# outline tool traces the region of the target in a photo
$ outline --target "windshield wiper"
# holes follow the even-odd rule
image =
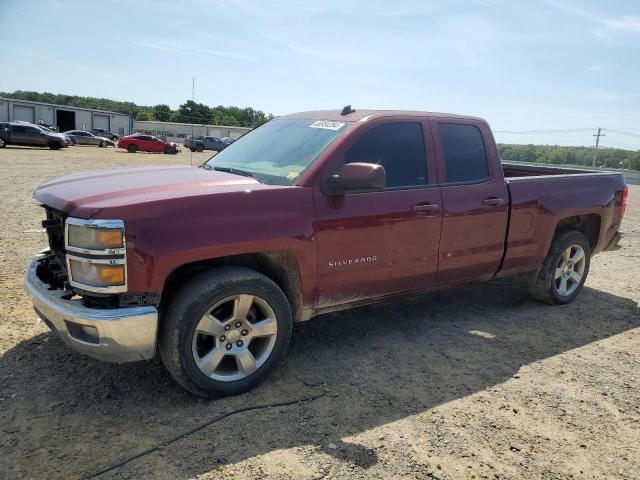
[[[225,167],[215,166],[214,165],[213,170],[218,171],[235,174],[237,175],[255,178],[254,174],[250,172],[233,168],[229,167]]]

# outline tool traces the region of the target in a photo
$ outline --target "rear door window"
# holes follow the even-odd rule
[[[416,122],[397,122],[375,126],[363,134],[350,148],[345,154],[345,163],[361,162],[379,164],[386,169],[386,188],[410,187],[426,185],[428,180],[424,137],[421,124]]]
[[[489,178],[489,170],[485,147],[480,130],[475,125],[448,123],[438,123],[438,130],[442,144],[446,175],[446,183],[478,182]]]

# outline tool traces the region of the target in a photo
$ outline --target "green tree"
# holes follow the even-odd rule
[[[212,122],[212,112],[209,106],[189,100],[187,102],[179,106],[175,121],[183,123],[189,123],[206,124]]]
[[[142,110],[144,111],[139,111],[136,115],[135,120],[140,121],[150,121],[154,119],[153,114],[152,112]]]
[[[159,104],[154,107],[154,118],[159,121],[166,122],[170,120],[172,111],[168,105],[164,104]]]

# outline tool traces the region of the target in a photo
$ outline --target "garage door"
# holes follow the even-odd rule
[[[108,115],[94,114],[93,119],[93,128],[95,129],[97,128],[107,130],[105,131],[110,131],[110,127],[109,122],[110,118]]]
[[[13,105],[13,121],[24,121],[34,123],[35,119],[35,110],[33,106],[17,105]]]

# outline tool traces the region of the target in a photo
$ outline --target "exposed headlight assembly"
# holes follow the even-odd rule
[[[66,260],[70,284],[84,290],[102,293],[117,293],[126,291],[127,287],[126,268],[126,258],[124,222],[120,220],[84,220],[70,217],[66,219],[65,238]]]

